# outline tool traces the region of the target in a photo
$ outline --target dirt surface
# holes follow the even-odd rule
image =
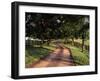
[[[34,68],[47,67],[56,67],[69,66],[74,66],[73,58],[72,58],[70,49],[68,48],[56,48],[55,51],[54,51],[47,56],[43,58],[34,64],[34,63],[29,67]]]

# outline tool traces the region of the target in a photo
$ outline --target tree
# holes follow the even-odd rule
[[[50,42],[53,39],[63,39],[67,40],[68,38],[72,39],[73,42],[72,42],[74,46],[74,39],[76,38],[80,38],[81,35],[82,43],[82,48],[83,50],[85,36],[86,32],[89,28],[89,24],[86,24],[85,20],[86,16],[88,18],[87,16],[79,15],[70,15],[54,14],[36,13],[26,13],[26,36],[31,37],[35,39],[36,38],[40,39],[42,41],[41,44],[42,46],[43,42],[44,44],[46,39],[48,46]]]
[[[82,24],[82,27],[79,31],[80,34],[82,39],[82,52],[83,52],[85,44],[84,43],[87,36],[88,38],[87,33],[88,31],[89,33],[88,29],[89,31],[89,21],[88,23],[89,19],[87,22],[84,22],[84,24]],[[85,17],[84,20],[85,21],[85,19],[88,19],[88,17]]]
[[[60,33],[61,33],[59,29],[60,25],[61,27],[61,22],[60,17],[61,15],[47,14],[39,14],[27,13],[26,16],[26,36],[40,39],[42,40],[41,44],[43,44],[45,39],[46,40],[47,40],[49,46],[49,43],[51,39],[55,39],[61,35]]]
[[[66,39],[71,38],[72,39],[72,43],[74,46],[74,38],[78,38],[79,37],[79,33],[78,32],[80,28],[80,24],[78,23],[80,23],[80,19],[84,17],[85,16],[72,15],[68,15],[66,16],[65,14],[64,19],[65,17],[62,29],[63,31],[65,40],[68,40]]]

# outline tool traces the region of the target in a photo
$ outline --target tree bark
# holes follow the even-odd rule
[[[47,45],[50,45],[51,40],[49,38],[47,41]]]
[[[65,44],[67,44],[68,41],[67,38],[65,38],[64,43]]]
[[[74,47],[74,38],[72,38],[72,44]]]
[[[83,32],[82,39],[82,53],[84,50],[84,43],[85,39],[84,34]]]

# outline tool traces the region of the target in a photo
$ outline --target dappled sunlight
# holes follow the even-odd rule
[[[59,47],[55,48],[56,49],[45,57],[41,59],[35,63],[31,64],[30,68],[31,67],[32,69],[32,67],[36,68],[37,66],[37,68],[44,67],[54,67],[61,66],[59,67],[64,66],[71,66],[75,65],[72,57],[71,58],[71,54],[70,49],[63,47],[62,49],[59,45]]]
[[[90,19],[89,15],[84,15],[66,14],[56,14],[38,13],[34,13],[28,12],[26,13],[25,14],[25,43],[26,47],[25,51],[25,64],[28,65],[28,64],[33,66],[31,67],[49,67],[64,66],[81,65],[85,65],[89,64],[89,60],[90,42]]]

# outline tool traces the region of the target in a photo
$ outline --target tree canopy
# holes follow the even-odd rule
[[[83,44],[84,42],[85,37],[86,39],[86,35],[88,35],[87,33],[89,30],[89,16],[83,15],[76,15],[60,14],[54,14],[38,13],[26,13],[26,19],[25,17],[26,27],[26,37],[33,37],[34,39],[37,38],[42,40],[42,41],[46,40],[57,39],[65,39],[72,38],[70,39],[79,38],[83,39]]]

